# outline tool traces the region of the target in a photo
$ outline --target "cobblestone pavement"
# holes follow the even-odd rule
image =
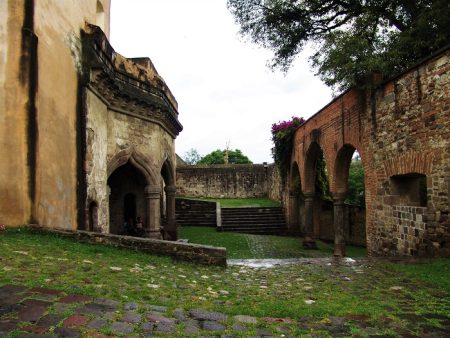
[[[222,313],[198,309],[187,311],[182,308],[169,309],[165,306],[131,302],[121,302],[110,299],[98,299],[78,294],[67,294],[57,290],[45,288],[29,288],[18,285],[2,285],[0,289],[0,338],[7,337],[146,337],[154,336],[159,337],[289,337],[305,336],[322,337],[337,337],[352,336],[351,327],[356,326],[363,329],[364,336],[373,337],[381,337],[371,325],[369,318],[364,316],[330,317],[325,320],[311,317],[303,317],[299,320],[284,318],[258,318],[246,315],[228,316]],[[450,330],[450,317],[439,316],[432,319],[441,321],[441,328],[431,327],[422,329],[421,337],[448,337]],[[413,322],[422,319],[412,313],[409,318],[403,318]],[[403,334],[398,336],[409,337],[413,335]],[[294,336],[291,332],[298,332]]]

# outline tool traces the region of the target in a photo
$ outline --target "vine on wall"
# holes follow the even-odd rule
[[[287,174],[289,169],[290,161],[293,149],[293,142],[295,131],[305,122],[304,118],[301,118],[293,116],[291,120],[285,121],[281,121],[277,123],[272,124],[272,139],[274,146],[272,149],[272,153],[275,163],[279,170],[282,179],[283,185],[286,181]]]

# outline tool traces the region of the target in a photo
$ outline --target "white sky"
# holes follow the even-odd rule
[[[278,71],[274,73],[266,66],[271,57],[271,53],[248,42],[238,35],[238,28],[226,6],[226,0],[112,0],[111,11],[111,44],[117,52],[127,57],[150,57],[159,73],[163,78],[179,103],[179,119],[184,128],[176,140],[176,151],[182,158],[189,149],[194,148],[203,156],[217,149],[224,149],[229,141],[231,149],[239,149],[255,163],[272,162],[271,151],[272,146],[270,129],[273,123],[296,116],[309,118],[332,99],[331,91],[314,75],[308,64],[306,54],[301,54],[286,76]]]

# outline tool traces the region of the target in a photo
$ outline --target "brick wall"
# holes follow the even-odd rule
[[[376,84],[364,91],[354,88],[336,98],[312,117],[296,131],[292,164],[298,165],[303,193],[314,193],[314,179],[315,161],[319,148],[323,152],[330,180],[331,193],[344,193],[347,188],[348,166],[354,151],[358,150],[363,163],[365,179],[366,221],[368,255],[413,255],[450,256],[450,222],[449,218],[450,160],[450,47],[418,64],[399,76],[383,83]],[[423,212],[422,222],[405,224],[409,217],[416,216]],[[426,183],[424,187],[418,186],[419,179]],[[426,194],[421,197],[416,196],[423,190]],[[399,209],[405,218],[398,218]]]

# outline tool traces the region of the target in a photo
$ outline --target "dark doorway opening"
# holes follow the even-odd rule
[[[129,229],[136,224],[137,218],[140,217],[145,223],[146,219],[146,209],[144,192],[147,182],[143,174],[132,164],[129,162],[124,165],[116,169],[110,176],[108,180],[108,184],[110,188],[109,208],[110,222],[110,233],[115,234],[130,234]],[[132,222],[134,224],[127,224]]]
[[[124,217],[123,221],[131,224],[128,225],[135,225],[133,224],[136,218],[136,195],[132,193],[129,193],[125,195],[124,200]]]

